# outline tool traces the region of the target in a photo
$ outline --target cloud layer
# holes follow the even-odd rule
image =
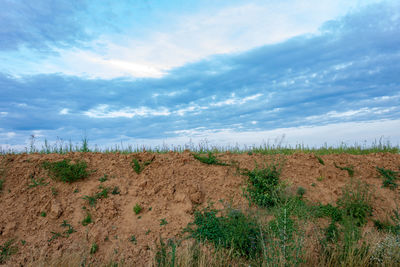
[[[255,138],[261,138],[257,133],[272,134],[277,129],[299,129],[332,125],[377,123],[381,125],[394,125],[400,117],[400,26],[400,3],[386,2],[372,5],[338,19],[327,22],[315,34],[303,34],[279,43],[266,45],[242,52],[217,55],[172,69],[158,78],[114,79],[90,79],[58,73],[15,77],[5,73],[0,74],[0,144],[14,145],[24,143],[30,134],[42,135],[53,141],[56,137],[77,140],[85,133],[97,144],[106,140],[156,140],[182,138],[216,136],[220,133],[233,136],[251,132]],[[75,36],[88,34],[77,27],[61,37],[55,36],[53,45],[62,42],[74,45]],[[16,49],[21,43],[25,33],[16,31],[15,43],[1,44],[1,49]],[[387,136],[392,134],[381,129],[373,133]],[[328,132],[327,139],[334,140],[334,132]],[[394,141],[400,142],[396,134]],[[69,15],[67,5],[65,16]],[[248,139],[249,144],[256,142]]]

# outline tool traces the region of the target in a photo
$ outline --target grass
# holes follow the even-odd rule
[[[135,236],[136,235],[131,235],[131,237],[129,239],[130,242],[134,244],[137,244],[137,240]]]
[[[98,250],[98,245],[95,243],[93,243],[90,249],[90,254],[95,254]]]
[[[334,162],[334,166],[339,169],[342,170],[343,170],[347,171],[350,177],[353,177],[354,175],[354,167],[352,166],[343,166],[345,167],[339,166],[335,163]]]
[[[160,226],[163,226],[168,224],[168,223],[165,218],[164,218],[160,220]]]
[[[17,246],[13,246],[14,240],[12,239],[7,241],[2,245],[0,245],[0,264],[4,264],[12,255],[17,253],[18,249],[18,247]]]
[[[317,156],[316,157],[318,161],[321,165],[325,165],[325,163],[321,157]]]
[[[141,161],[137,160],[139,159],[133,158],[131,164],[132,167],[134,171],[138,174],[140,174],[144,169],[147,165],[151,164],[152,161],[146,161],[142,163],[139,162]]]
[[[2,191],[5,180],[4,179],[0,179],[0,193]]]
[[[92,218],[90,213],[88,212],[87,211],[86,217],[82,220],[82,224],[83,226],[87,226],[88,224],[92,223]]]
[[[193,154],[193,157],[201,162],[205,164],[211,165],[215,165],[228,166],[228,164],[222,162],[217,159],[218,158],[211,153],[213,152],[208,152],[208,156],[206,157],[201,156],[198,154]]]
[[[89,176],[91,172],[87,172],[87,163],[84,161],[77,161],[76,163],[72,163],[70,159],[66,159],[56,162],[43,162],[42,167],[47,170],[48,170],[52,178],[63,182],[70,183],[83,179]]]
[[[137,203],[133,208],[133,210],[136,215],[140,213],[141,212],[143,208]]]
[[[96,193],[95,195],[91,196],[86,195],[83,197],[81,198],[87,200],[90,206],[92,207],[96,206],[97,200],[100,199],[106,198],[108,197],[108,193],[110,189],[111,188],[99,186],[99,189],[101,189],[101,191]]]
[[[49,182],[45,183],[43,177],[38,179],[39,180],[35,180],[34,176],[32,175],[30,176],[31,180],[31,184],[28,185],[29,188],[33,188],[39,186],[46,186],[50,183]]]
[[[383,181],[383,187],[387,187],[393,190],[397,188],[398,186],[399,185],[395,182],[399,179],[399,172],[398,172],[388,169],[377,167],[376,168],[381,177],[381,178],[385,179]]]

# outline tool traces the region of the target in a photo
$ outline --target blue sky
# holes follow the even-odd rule
[[[289,0],[285,1],[208,1],[149,1],[142,0],[120,1],[64,1],[40,0],[35,2],[10,0],[3,0],[0,18],[0,142],[1,148],[22,148],[28,145],[31,134],[41,143],[45,138],[51,142],[61,139],[77,142],[86,134],[91,145],[108,146],[115,144],[172,145],[202,142],[217,145],[250,145],[273,141],[285,135],[284,144],[317,146],[326,143],[330,144],[371,142],[383,137],[396,145],[400,143],[400,6],[399,1],[330,1],[326,0],[312,1]]]

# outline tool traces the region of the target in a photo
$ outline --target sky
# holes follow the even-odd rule
[[[267,1],[249,0],[120,0],[39,0],[35,1],[11,0],[0,0],[2,8],[0,15],[0,149],[22,149],[30,144],[33,135],[37,143],[66,141],[79,142],[86,136],[91,146],[108,147],[119,145],[171,146],[192,143],[205,143],[218,146],[248,146],[278,142],[284,145],[301,145],[311,146],[371,143],[379,139],[400,145],[400,2],[396,0],[271,0]]]

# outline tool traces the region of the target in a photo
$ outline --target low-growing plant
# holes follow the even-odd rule
[[[325,164],[322,158],[318,156],[316,156],[316,157],[318,161],[321,165],[325,165]]]
[[[92,207],[96,205],[98,199],[108,198],[108,193],[110,189],[110,188],[100,186],[99,189],[101,189],[101,191],[96,193],[94,196],[90,196],[86,195],[83,197],[81,198],[87,200],[90,206],[92,206]]]
[[[131,243],[136,244],[137,244],[137,240],[135,236],[136,235],[131,235],[130,239],[129,240]]]
[[[90,250],[90,254],[95,254],[98,250],[98,245],[96,243],[92,243],[91,249]]]
[[[338,241],[339,235],[339,231],[337,226],[335,222],[333,220],[325,230],[325,240],[328,242],[333,243]]]
[[[300,186],[300,187],[297,188],[296,194],[300,197],[302,198],[306,192],[306,189]]]
[[[46,217],[47,216],[46,211],[45,213],[44,211],[40,213],[41,218],[42,217]]]
[[[213,152],[208,152],[208,157],[199,156],[201,155],[199,154],[193,154],[194,158],[198,160],[203,163],[210,165],[215,165],[228,166],[228,164],[222,162],[217,159],[218,158],[211,153]]]
[[[222,212],[209,206],[199,211],[194,212],[194,221],[187,226],[184,231],[189,233],[189,236],[194,238],[202,242],[211,242],[216,247],[232,248],[237,255],[249,257],[253,257],[260,254],[262,250],[260,242],[260,231],[259,226],[254,218],[243,213],[239,210],[229,209],[220,216],[216,216]]]
[[[133,208],[133,210],[136,215],[140,213],[141,212],[143,208],[137,203]]]
[[[99,179],[100,182],[104,182],[108,180],[108,176],[109,175],[105,174],[100,178]]]
[[[37,181],[35,180],[33,175],[30,176],[31,180],[32,183],[28,185],[29,188],[33,188],[37,186],[45,186],[49,184],[49,182],[45,183],[43,177],[39,178]]]
[[[351,180],[351,182],[345,186],[342,190],[343,191],[342,196],[337,202],[338,206],[343,209],[344,215],[351,217],[355,222],[357,226],[363,226],[366,222],[368,217],[372,215],[371,196],[370,190],[368,184],[362,182],[357,180]]]
[[[167,243],[164,242],[163,237],[162,239],[160,235],[159,243],[161,244],[157,245],[155,258],[156,264],[156,266],[160,267],[165,266],[176,266],[176,251],[177,245],[173,239],[168,239]]]
[[[83,226],[87,226],[88,224],[92,223],[92,218],[90,213],[87,213],[85,218],[82,220],[82,224]]]
[[[320,176],[318,178],[317,176],[317,181],[322,182],[325,178],[326,177]]]
[[[160,226],[164,226],[164,225],[168,224],[168,223],[165,218],[162,218],[160,221]]]
[[[53,231],[51,232],[52,236],[49,240],[48,238],[48,241],[49,243],[56,239],[63,236],[62,235],[62,234],[58,232],[53,232]]]
[[[140,174],[147,165],[151,164],[152,160],[150,161],[146,161],[141,164],[140,163],[138,159],[134,158],[133,157],[131,164],[132,167],[134,171],[138,174]]]
[[[13,246],[13,244],[15,240],[13,239],[7,241],[2,245],[0,245],[0,264],[4,264],[8,259],[8,258],[14,254],[16,254],[18,250],[18,248],[17,246]]]
[[[398,172],[388,169],[377,167],[376,168],[380,175],[384,180],[383,181],[383,187],[387,187],[393,190],[397,188],[398,186],[399,185],[395,182],[399,179],[399,172]]]
[[[335,163],[334,162],[334,166],[339,169],[342,170],[346,170],[351,178],[352,177],[354,176],[354,167],[352,166],[347,166],[343,167],[339,166]]]
[[[248,176],[247,187],[244,192],[245,197],[248,199],[250,204],[255,204],[261,207],[271,207],[275,206],[282,196],[283,186],[280,182],[281,165],[273,163],[269,165],[265,164],[266,165],[262,168],[257,167],[251,171],[244,171],[244,174]]]
[[[331,204],[327,204],[325,205],[319,204],[319,205],[312,207],[312,211],[315,217],[319,218],[323,217],[327,217],[331,218],[332,222],[338,222],[342,220],[343,212],[339,207],[332,206]]]
[[[4,179],[0,179],[0,193],[2,191],[3,187],[3,185],[5,181]]]
[[[56,188],[55,187],[51,187],[51,192],[53,196],[59,195],[58,194],[58,192]]]
[[[71,163],[71,160],[65,159],[57,162],[51,162],[45,161],[42,165],[44,169],[48,170],[51,175],[53,179],[69,183],[71,183],[78,180],[83,179],[89,176],[91,172],[87,172],[87,163],[84,161],[78,161],[75,163]]]
[[[118,186],[115,186],[112,191],[111,194],[115,195],[120,194],[120,191]]]

